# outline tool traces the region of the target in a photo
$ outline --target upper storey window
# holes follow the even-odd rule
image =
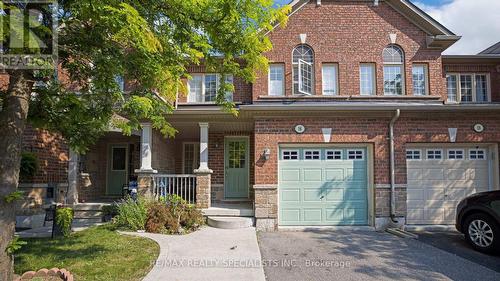
[[[293,73],[293,94],[297,94],[312,95],[314,90],[314,54],[312,48],[307,45],[302,44],[297,46],[293,51],[292,55]]]
[[[217,74],[192,74],[192,79],[188,83],[188,103],[197,103],[214,102],[216,101],[217,93],[220,87],[220,79],[221,75]],[[233,84],[233,75],[225,75],[225,84]],[[232,92],[226,93],[226,98],[228,101],[232,101]]]
[[[455,103],[461,102],[464,103],[476,103],[489,102],[490,98],[489,79],[489,74],[473,73],[453,73],[451,74],[447,74],[447,86],[448,102]]]
[[[384,65],[383,69],[384,75],[384,95],[402,95],[404,91],[404,54],[401,48],[395,45],[390,45],[383,50],[383,61]]]

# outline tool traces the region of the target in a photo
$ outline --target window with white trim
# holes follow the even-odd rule
[[[329,160],[342,160],[342,150],[326,150],[326,159]]]
[[[338,85],[337,87],[338,81],[338,68],[337,64],[323,64],[322,69],[322,79],[323,95],[327,95],[330,96],[334,95],[338,95]]]
[[[448,152],[448,159],[453,160],[460,160],[464,159],[464,150],[462,149],[449,149]]]
[[[188,103],[194,103],[215,102],[219,88],[221,87],[220,82],[220,74],[191,74],[192,78],[188,82]],[[233,84],[233,75],[225,75],[224,83],[229,84]],[[228,91],[226,94],[226,98],[228,101],[232,101],[232,92]]]
[[[307,160],[320,160],[320,151],[318,150],[304,150],[304,159]]]
[[[453,103],[461,102],[464,103],[482,103],[490,101],[490,78],[489,74],[481,73],[450,73],[446,75],[447,81],[447,89],[448,97],[447,101]]]
[[[404,54],[401,48],[395,45],[390,45],[383,49],[383,60],[384,66],[383,65],[384,74],[383,72],[384,80],[384,95],[403,95],[404,89]]]
[[[199,143],[183,143],[183,169],[185,174],[192,174],[194,170],[198,168],[199,166],[199,153],[200,155]]]
[[[441,160],[443,156],[442,154],[442,150],[438,149],[430,149],[428,150],[427,151],[427,159],[430,160]]]
[[[347,153],[348,159],[351,160],[363,160],[364,158],[364,151],[362,150],[348,150]]]
[[[421,160],[421,150],[412,149],[408,149],[406,152],[406,159],[409,160]]]
[[[299,154],[298,150],[283,150],[282,153],[282,159],[285,160],[298,160],[299,158]]]
[[[360,95],[375,95],[376,91],[375,89],[376,87],[376,82],[375,84],[376,79],[375,74],[375,64],[371,63],[364,63],[360,65]]]
[[[469,159],[472,160],[485,160],[486,158],[486,150],[484,149],[470,149],[469,152]]]
[[[282,64],[271,64],[269,67],[269,96],[284,96],[285,93],[284,88],[284,65]]]
[[[418,96],[424,96],[429,94],[428,79],[428,70],[427,65],[423,64],[414,64],[412,67],[413,90],[413,95]]]
[[[293,75],[293,95],[312,95],[314,91],[314,54],[312,48],[305,44],[301,44],[296,47],[293,51],[292,55]]]
[[[118,87],[120,91],[120,92],[124,92],[125,88],[125,80],[123,76],[118,75],[116,76],[115,77],[115,81],[118,86]]]

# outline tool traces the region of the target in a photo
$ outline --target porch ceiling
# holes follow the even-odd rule
[[[251,132],[254,126],[253,122],[236,122],[224,121],[221,120],[217,121],[212,122],[208,121],[209,125],[209,133],[218,132]],[[178,131],[176,138],[183,139],[195,138],[199,138],[200,130],[199,123],[204,121],[172,121],[171,123],[174,128]]]

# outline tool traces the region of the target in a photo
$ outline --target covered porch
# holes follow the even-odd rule
[[[253,207],[254,195],[252,187],[254,180],[253,165],[254,161],[253,138],[253,122],[249,120],[239,120],[232,116],[225,115],[207,118],[201,122],[199,117],[179,116],[174,115],[171,121],[172,126],[179,131],[174,138],[166,138],[158,131],[153,129],[147,124],[143,125],[141,144],[142,149],[141,158],[141,167],[136,173],[149,178],[151,185],[149,189],[153,197],[157,198],[171,194],[176,194],[204,211],[205,215],[249,216],[253,216]]]

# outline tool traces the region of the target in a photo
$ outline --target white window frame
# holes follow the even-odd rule
[[[330,161],[339,161],[343,160],[343,150],[337,149],[329,149],[325,150],[325,160]],[[338,152],[340,153],[340,159],[334,159],[336,158],[330,159],[328,157],[328,153],[331,152],[334,154],[331,156],[335,157],[335,153]]]
[[[406,61],[405,54],[404,50],[399,46],[395,45],[389,45],[385,47],[382,54],[383,66],[382,80],[383,78],[383,92],[385,96],[405,96],[406,92],[406,84],[405,63]],[[386,67],[398,67],[400,68],[401,76],[401,94],[395,93],[397,94],[387,93],[385,90],[385,79]],[[402,55],[402,61],[400,62],[386,62],[383,57],[385,49],[391,47],[391,46],[397,48],[401,51]]]
[[[426,152],[426,160],[443,160],[444,156],[443,153],[443,149],[427,149]],[[437,158],[429,158],[429,152],[432,152],[430,151],[434,152],[439,151],[440,153],[440,158],[437,159]],[[434,154],[434,157],[435,157],[436,154]]]
[[[321,150],[315,149],[307,149],[303,150],[303,159],[306,161],[314,161],[321,160]],[[311,152],[311,157],[314,157],[314,152],[318,152],[318,155],[316,155],[320,158],[316,159],[307,159],[307,155],[305,155],[309,152]]]
[[[448,149],[447,152],[447,159],[450,160],[464,160],[466,156],[465,154],[465,150],[463,149]],[[460,151],[461,153],[461,158],[452,158],[450,157],[451,153],[451,152],[455,152],[455,156],[453,157],[456,157],[456,152],[457,152]]]
[[[281,152],[282,156],[281,154],[281,160],[288,161],[296,161],[300,160],[300,154],[299,150],[287,149],[286,150],[282,150]],[[285,152],[295,152],[297,157],[297,159],[285,159]],[[292,156],[290,155],[289,155],[290,157]]]
[[[299,59],[298,64],[298,85],[299,93],[306,95],[311,95],[313,94],[314,84],[314,68],[312,63],[309,63],[301,59]],[[311,77],[311,89],[310,93],[303,89],[303,83],[302,68],[304,68],[305,67],[310,67]]]
[[[347,152],[347,160],[359,161],[363,161],[365,158],[365,151],[360,149],[348,149]],[[353,159],[350,158],[350,153],[353,152],[354,152],[354,156],[356,157],[358,156],[357,152],[361,152],[361,158],[357,158]]]
[[[490,73],[486,73],[460,72],[451,72],[446,74],[446,77],[451,76],[456,76],[456,101],[450,101],[448,97],[448,89],[447,90],[447,103],[459,104],[460,103],[487,103],[491,102],[491,80]],[[472,101],[468,102],[469,101],[463,102],[462,99],[461,77],[462,75],[466,75],[471,76],[472,80]],[[476,75],[482,75],[486,76],[487,88],[486,86],[487,94],[487,100],[478,102],[477,99],[477,94],[476,87],[477,89],[476,80]],[[448,87],[448,83],[446,81],[446,86]]]
[[[326,63],[322,65],[322,95],[327,96],[338,96],[339,94],[339,82],[338,84],[339,78],[339,69],[338,64],[334,63]],[[326,83],[325,68],[333,68],[335,73],[334,74],[333,93],[325,93],[326,88],[325,81]]]
[[[377,90],[376,89],[376,64],[374,63],[361,63],[359,69],[360,96],[372,96],[376,95]],[[372,83],[371,88],[372,92],[368,94],[364,93],[363,94],[362,71],[363,67],[369,67],[370,70],[371,68],[371,75]]]
[[[412,66],[412,85],[413,95],[416,96],[426,96],[430,95],[429,84],[429,80],[428,65],[423,63],[414,63]],[[424,93],[423,95],[417,94],[415,94],[415,85],[414,83],[415,81],[413,77],[413,69],[417,67],[422,67],[424,71]]]
[[[193,98],[189,95],[191,95],[191,89],[190,82],[192,79],[189,80],[187,84],[187,89],[188,95],[187,99],[188,103],[196,103],[211,104],[215,104],[216,102],[215,100],[211,101],[205,101],[206,97],[205,93],[206,89],[206,76],[211,75],[215,75],[216,77],[216,87],[217,91],[219,91],[221,74],[215,73],[191,73],[193,74],[189,74],[194,78],[195,76],[197,77],[201,77],[202,82],[201,85],[201,101],[189,101],[192,100],[196,100],[196,97]],[[225,82],[228,83],[228,82],[233,84],[234,87],[234,76],[231,74],[226,74],[225,77]],[[226,99],[229,101],[233,101],[233,92],[227,92],[226,95]]]
[[[188,145],[192,145],[194,146],[193,163],[196,167],[196,163],[199,163],[200,159],[199,158],[199,142],[183,142],[182,144],[183,148],[182,157],[182,167],[183,173],[186,173],[185,169],[186,161],[186,146]],[[186,174],[192,174],[197,167],[190,172]]]
[[[421,149],[407,149],[406,152],[406,160],[409,161],[421,161],[423,157]],[[419,155],[418,158],[413,158],[415,157],[414,152],[418,152]],[[413,153],[411,154],[412,158],[410,159],[407,157],[409,156],[408,154],[409,152]]]
[[[268,82],[268,95],[271,96],[285,96],[285,68],[284,64],[278,63],[273,63],[269,65]],[[279,95],[273,93],[271,87],[271,68],[273,68],[274,67],[279,67],[280,70],[281,68],[282,73],[281,94]]]
[[[468,154],[468,159],[470,160],[477,161],[488,160],[487,151],[486,149],[482,148],[477,148],[473,149],[469,149]],[[477,152],[482,150],[484,158],[473,158],[471,156],[473,151]],[[476,156],[477,157],[477,153]]]

